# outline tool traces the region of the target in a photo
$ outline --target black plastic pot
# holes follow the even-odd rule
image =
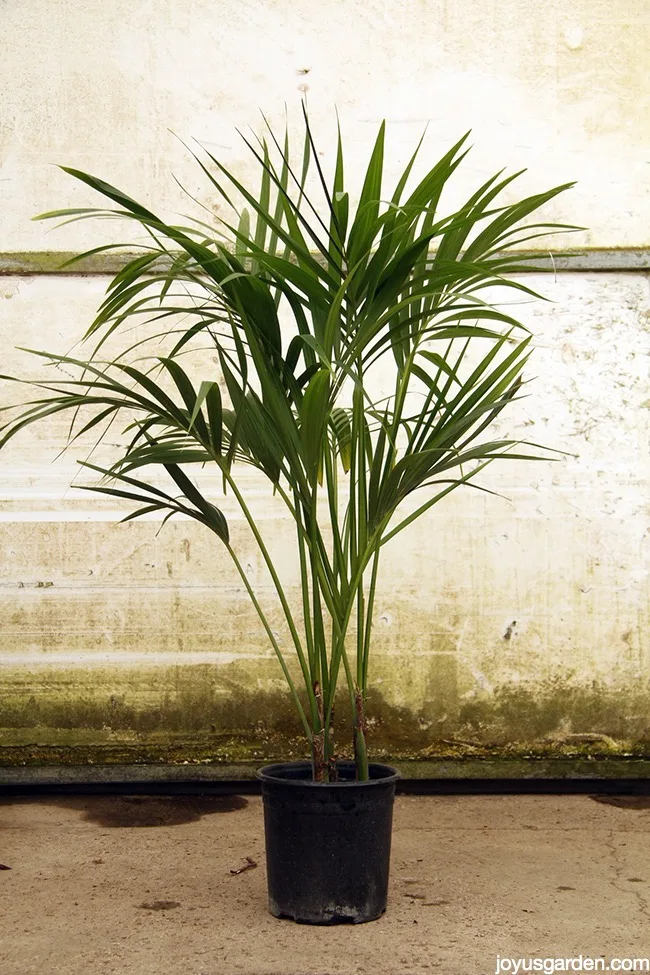
[[[312,782],[310,762],[268,765],[257,773],[262,783],[270,912],[275,916],[311,924],[360,923],[377,919],[386,909],[394,796],[398,773],[388,765],[370,764],[368,781],[356,782],[354,762],[342,762],[337,765],[340,781],[333,783]]]

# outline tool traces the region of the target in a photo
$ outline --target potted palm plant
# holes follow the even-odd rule
[[[250,189],[209,152],[194,155],[211,185],[236,217],[174,226],[108,183],[75,169],[63,169],[111,201],[106,209],[60,210],[38,218],[108,216],[135,221],[149,242],[117,272],[85,337],[89,351],[80,356],[33,353],[65,370],[65,377],[38,382],[39,394],[4,421],[0,446],[24,427],[64,410],[71,413],[70,440],[121,420],[127,433],[111,467],[83,462],[93,480],[88,489],[136,504],[125,520],[149,513],[194,518],[216,534],[231,558],[283,672],[309,747],[310,761],[261,769],[265,811],[271,913],[313,923],[372,920],[385,910],[395,769],[368,761],[366,700],[380,559],[384,546],[453,490],[473,482],[494,459],[546,458],[536,445],[491,436],[490,425],[518,395],[531,338],[522,324],[488,300],[493,286],[534,295],[515,275],[531,266],[520,244],[566,227],[527,220],[571,183],[505,205],[497,199],[519,174],[492,176],[451,214],[440,214],[440,197],[467,152],[465,136],[411,186],[419,144],[389,198],[382,189],[385,125],[379,128],[356,207],[352,207],[344,180],[344,156],[340,129],[330,177],[323,171],[306,111],[301,159],[295,164],[287,136],[245,140],[262,174],[257,192]],[[302,596],[299,611],[292,605],[238,474],[244,464],[260,472],[294,524]],[[242,512],[272,581],[286,626],[280,636],[272,627],[231,540],[225,515],[189,473],[213,464]],[[107,359],[101,353],[128,323],[156,322],[153,332]],[[217,361],[195,383],[180,359],[199,342]],[[334,724],[335,693],[340,684],[346,692],[348,719],[337,717],[336,732],[350,732],[349,760],[342,762]]]

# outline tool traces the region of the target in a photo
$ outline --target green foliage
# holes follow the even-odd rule
[[[72,411],[70,439],[126,416],[131,438],[109,469],[84,465],[105,479],[90,489],[138,503],[127,519],[152,512],[190,516],[210,528],[227,547],[278,657],[312,749],[316,778],[334,774],[333,702],[341,667],[348,687],[359,777],[367,777],[364,704],[368,681],[374,599],[382,546],[453,489],[468,484],[494,459],[543,459],[536,446],[488,436],[491,423],[519,393],[530,338],[521,324],[481,296],[492,286],[534,296],[516,276],[531,259],[514,246],[553,230],[573,228],[522,222],[571,183],[505,206],[496,199],[516,176],[490,178],[454,214],[439,215],[440,196],[467,152],[465,136],[405,195],[419,145],[386,203],[382,192],[385,126],[380,127],[354,213],[345,187],[343,146],[339,130],[332,181],[325,179],[306,112],[301,166],[295,170],[287,137],[247,142],[262,172],[258,192],[250,191],[209,152],[195,156],[212,187],[227,204],[242,198],[246,207],[220,231],[206,222],[172,226],[116,188],[77,169],[64,170],[114,203],[118,208],[62,210],[42,216],[81,219],[99,215],[131,219],[150,236],[149,247],[116,274],[84,339],[95,344],[85,359],[35,352],[51,362],[78,370],[74,379],[36,384],[42,393],[6,421],[1,431],[0,446],[25,426],[60,411]],[[298,660],[304,689],[297,688],[284,655],[232,546],[224,513],[202,494],[186,471],[193,464],[216,464],[244,514],[273,580]],[[238,486],[237,470],[246,463],[264,474],[295,522],[303,594],[300,618],[291,609],[262,534]],[[139,369],[133,361],[140,342],[107,361],[99,358],[106,339],[131,324],[161,322],[155,339],[172,347]],[[197,389],[179,360],[198,343],[212,347],[220,365],[220,380],[205,379]],[[163,467],[179,493],[168,493],[149,483],[147,472]],[[392,382],[392,394],[379,401],[374,394],[378,366]],[[323,198],[313,201],[304,190],[313,169]],[[400,505],[413,494],[418,500],[410,514],[400,514]]]

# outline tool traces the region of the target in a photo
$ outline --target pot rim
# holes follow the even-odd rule
[[[296,761],[292,762],[270,764],[257,770],[256,777],[264,783],[277,783],[287,787],[340,789],[355,788],[369,788],[375,786],[382,786],[393,784],[400,778],[400,774],[394,767],[381,763],[372,762],[368,765],[370,771],[380,772],[376,776],[364,781],[353,779],[331,782],[316,782],[310,778],[312,765],[310,761]],[[291,769],[299,773],[304,771],[308,773],[307,777],[282,775],[281,771]],[[350,761],[337,762],[338,767],[354,768],[354,762]]]

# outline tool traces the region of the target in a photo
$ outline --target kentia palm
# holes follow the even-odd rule
[[[86,358],[35,352],[49,362],[77,370],[76,378],[37,383],[43,394],[4,423],[1,444],[28,425],[60,411],[72,411],[71,440],[120,416],[129,420],[132,437],[109,470],[88,462],[83,466],[107,479],[89,486],[95,492],[140,503],[128,518],[154,512],[190,516],[212,530],[226,547],[282,667],[310,748],[314,781],[336,779],[333,709],[337,685],[343,678],[349,699],[357,779],[368,779],[365,706],[380,555],[384,545],[455,488],[469,484],[493,459],[543,457],[529,444],[489,437],[489,425],[518,394],[531,337],[518,321],[480,297],[492,285],[534,295],[515,275],[529,266],[518,245],[566,226],[523,221],[570,185],[559,186],[507,206],[497,197],[520,174],[492,176],[452,215],[439,215],[440,195],[467,153],[465,135],[406,193],[419,144],[387,202],[382,195],[385,125],[379,129],[354,215],[345,186],[340,130],[332,180],[325,179],[306,112],[302,160],[295,170],[286,137],[246,142],[261,170],[260,189],[252,191],[207,151],[196,161],[225,202],[236,197],[246,205],[232,225],[221,221],[230,243],[210,224],[170,225],[119,190],[76,169],[63,168],[117,205],[117,209],[64,209],[40,217],[128,216],[148,233],[151,244],[117,273],[85,338],[97,340]],[[216,464],[250,528],[278,595],[291,651],[272,628],[230,538],[225,515],[191,480],[189,467]],[[302,592],[301,611],[295,613],[237,476],[243,463],[262,472],[294,521]],[[169,321],[181,313],[189,326],[169,325],[155,341],[172,343],[145,368],[134,364],[134,345],[109,362],[99,359],[106,338],[134,321]],[[222,384],[210,374],[196,389],[179,359],[194,343],[209,341],[218,356]],[[388,358],[392,372],[392,394],[378,400],[372,376]],[[180,495],[147,481],[143,469],[163,467]],[[311,170],[321,197],[313,201],[304,190]],[[175,289],[180,284],[201,300],[179,302]],[[418,491],[414,510],[400,515],[400,504]],[[288,665],[288,652],[297,654],[299,675]],[[478,339],[483,343],[479,356],[469,354]]]

